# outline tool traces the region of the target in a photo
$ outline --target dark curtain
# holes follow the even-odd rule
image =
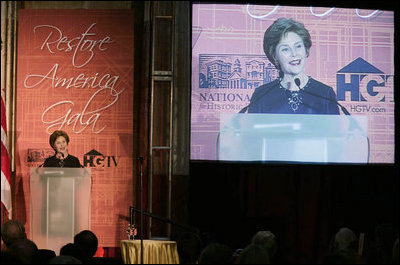
[[[234,249],[243,248],[250,243],[252,237],[258,230],[270,230],[277,236],[279,245],[276,263],[300,263],[321,262],[323,255],[327,253],[329,242],[333,234],[341,227],[350,227],[356,234],[365,233],[367,238],[372,239],[374,227],[382,223],[391,223],[398,227],[398,169],[393,166],[288,165],[248,164],[192,162],[190,166],[191,175],[189,208],[190,222],[202,230],[204,243],[219,242],[227,244]]]

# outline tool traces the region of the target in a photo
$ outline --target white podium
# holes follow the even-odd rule
[[[31,215],[31,239],[37,244],[38,248],[49,249],[54,250],[58,255],[61,247],[68,243],[72,243],[74,235],[83,230],[90,229],[90,206],[91,184],[91,168],[48,168],[32,168],[30,172],[30,201],[31,207],[30,211]]]
[[[223,114],[220,118],[220,130],[216,148],[218,159],[224,161],[264,161],[287,162],[334,163],[368,163],[369,155],[369,142],[367,134],[367,116],[334,115],[290,114]]]

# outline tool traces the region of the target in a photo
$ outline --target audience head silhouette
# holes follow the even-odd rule
[[[15,220],[10,220],[6,222],[5,222],[1,229],[1,235],[4,242],[8,249],[15,242],[22,239],[26,239],[27,237],[25,230],[25,228],[19,221]]]
[[[252,240],[252,244],[262,246],[260,247],[264,248],[268,253],[271,260],[275,255],[277,251],[277,241],[275,235],[270,231],[259,231],[253,236]]]
[[[9,249],[9,252],[11,256],[13,261],[17,264],[30,264],[34,261],[34,257],[37,255],[38,249],[35,243],[32,241],[28,239],[20,239],[12,244]]]
[[[342,264],[347,264],[356,263],[357,259],[357,253],[358,239],[354,232],[350,229],[346,227],[342,227],[333,237],[330,246],[329,253],[324,257],[323,264],[329,264],[333,263],[338,262]]]
[[[261,245],[250,244],[241,252],[237,259],[235,263],[238,264],[270,264],[270,259],[267,250],[260,246]]]
[[[199,235],[191,232],[185,232],[179,239],[177,246],[177,251],[178,249],[180,263],[185,264],[194,264],[196,263],[201,251],[202,245],[202,241]]]
[[[57,256],[51,259],[48,264],[84,264],[80,260],[74,257],[70,256],[66,256],[60,255],[61,256]]]
[[[96,235],[92,232],[88,230],[83,230],[74,236],[74,243],[78,246],[83,250],[85,255],[89,257],[93,257],[95,254],[97,250],[98,246],[98,240]]]
[[[333,250],[334,252],[341,251],[346,251],[353,252],[357,250],[357,244],[358,240],[357,237],[354,232],[350,229],[346,227],[342,227],[344,228],[340,228],[338,232],[334,235]]]
[[[60,256],[70,256],[75,258],[79,260],[83,263],[85,260],[86,255],[85,254],[83,250],[80,247],[73,243],[69,243],[65,245],[60,249]]]
[[[52,258],[56,257],[56,253],[52,250],[48,249],[39,249],[34,257],[32,264],[47,264]]]
[[[350,259],[347,254],[341,253],[330,253],[326,255],[325,255],[322,261],[322,264],[352,264],[351,260]]]
[[[200,255],[199,260],[199,264],[228,264],[232,263],[233,251],[231,248],[223,244],[217,243],[210,243],[209,245],[204,248]]]

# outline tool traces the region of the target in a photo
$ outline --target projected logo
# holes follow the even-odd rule
[[[394,102],[393,93],[393,75],[386,75],[380,70],[360,57],[338,71],[336,76],[337,82],[337,101],[346,101],[346,96],[348,97],[347,100],[365,102]]]
[[[110,167],[112,166],[116,167],[118,163],[118,162],[115,156],[106,156],[93,149],[84,155],[83,162],[83,166],[85,167],[89,166],[90,167]]]

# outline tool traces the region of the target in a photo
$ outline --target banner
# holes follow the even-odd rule
[[[132,169],[133,127],[133,48],[133,11],[129,10],[20,10],[18,38],[17,123],[16,159],[17,182],[21,180],[24,200],[20,202],[17,211],[17,218],[26,218],[27,229],[29,234],[30,212],[29,168],[40,166],[46,158],[55,154],[49,144],[49,136],[55,130],[64,130],[70,136],[69,153],[79,158],[81,165],[92,168],[91,213],[91,230],[99,237],[99,246],[106,247],[119,246],[120,240],[126,237],[127,218],[133,195]]]

